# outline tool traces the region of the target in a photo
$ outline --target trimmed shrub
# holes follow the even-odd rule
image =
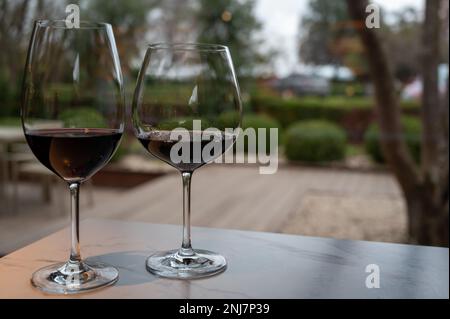
[[[344,130],[331,122],[320,120],[312,120],[310,121],[301,121],[294,124],[286,131],[284,141],[286,158],[292,161],[317,162],[326,162],[340,160],[345,157],[347,139]]]
[[[256,142],[256,151],[258,152],[259,139],[260,137],[258,133],[258,129],[261,128],[266,129],[265,133],[266,133],[265,137],[266,143],[266,153],[270,152],[270,128],[274,128],[278,129],[278,141],[280,141],[280,130],[281,126],[279,122],[269,116],[265,115],[245,114],[242,120],[242,129],[245,130],[249,128],[254,128],[257,135]],[[245,151],[248,152],[248,141],[246,141],[245,146]]]
[[[97,128],[103,128],[107,126],[105,118],[97,110],[89,108],[79,108],[75,109],[69,109],[64,111],[60,114],[59,119],[63,121],[65,127],[74,127]]]
[[[379,163],[383,163],[385,161],[384,160],[381,148],[379,142],[380,138],[379,133],[379,128],[377,124],[371,124],[366,133],[364,137],[364,142],[366,151],[375,162]]]
[[[278,133],[280,139],[280,130],[281,126],[279,122],[267,115],[259,115],[251,113],[243,115],[242,119],[241,128],[244,130],[251,128],[255,129],[256,133],[258,133],[258,128],[266,128],[266,152],[270,151],[270,129],[275,128],[279,129]],[[235,128],[239,120],[239,113],[235,112],[230,112],[226,113],[222,113],[217,120],[217,127],[221,129],[230,128]],[[249,151],[248,150],[248,138],[244,142],[245,152]],[[258,139],[256,139],[256,151],[258,151]],[[245,138],[241,136],[240,138]]]
[[[232,111],[230,112],[223,113],[217,118],[216,123],[215,122],[217,128],[222,130],[228,128],[235,128],[239,122],[240,118],[239,117],[239,112],[236,112]],[[246,118],[246,115],[242,116]]]
[[[128,147],[122,142],[118,146],[110,160],[110,163],[116,163],[120,161],[123,157],[129,153]]]
[[[408,148],[416,162],[420,162],[421,150],[421,123],[419,119],[412,117],[404,116],[401,121],[403,131],[403,135],[400,137],[406,141]],[[365,147],[367,152],[375,162],[380,163],[384,163],[385,161],[382,151],[380,143],[380,133],[379,126],[375,123],[370,126],[365,135]]]
[[[125,133],[122,138],[121,142],[118,147],[114,154],[110,160],[111,163],[117,163],[127,155],[132,154],[148,154],[145,150],[142,145],[139,141],[140,140],[136,139],[134,135]]]

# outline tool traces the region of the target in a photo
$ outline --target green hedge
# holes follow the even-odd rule
[[[4,126],[19,127],[21,126],[21,118],[17,117],[0,117],[0,126]]]
[[[331,85],[331,95],[334,95],[345,96],[351,93],[352,93],[353,96],[364,96],[365,94],[365,85],[360,82],[332,82]]]
[[[179,129],[183,128],[191,132],[194,128],[194,124],[198,125],[199,124],[201,129],[204,130],[211,127],[212,125],[210,120],[206,118],[198,117],[174,117],[160,122],[154,127],[158,129],[170,131],[175,129]],[[194,121],[199,121],[199,123],[193,123]]]
[[[253,108],[259,112],[265,113],[275,118],[285,127],[290,125],[299,120],[316,119],[325,119],[336,122],[339,121],[342,115],[349,110],[349,109],[334,105],[325,105],[325,99],[315,98],[308,98],[300,99],[294,98],[285,100],[277,97],[256,97],[258,96],[252,98],[252,102]]]
[[[81,108],[73,109],[69,109],[64,111],[60,114],[59,119],[63,121],[65,127],[72,127],[95,128],[102,128],[107,126],[105,118],[97,110],[90,108],[83,107]]]
[[[10,116],[11,117],[15,117],[19,116],[20,112],[19,108],[20,102],[20,94],[21,92],[19,83],[14,83],[9,75],[6,70],[0,68],[0,117]]]
[[[279,121],[284,127],[288,126],[299,120],[319,119],[327,120],[332,122],[343,123],[348,116],[353,116],[357,114],[369,117],[373,114],[374,108],[374,103],[372,99],[365,97],[324,97],[326,98],[314,97],[297,98],[283,99],[277,96],[261,95],[256,95],[252,96],[252,107],[256,112],[268,114]],[[415,102],[402,102],[402,106],[405,111],[410,113],[418,112],[419,108],[419,104]]]
[[[405,140],[413,158],[414,158],[416,162],[420,162],[421,150],[421,134],[422,129],[420,120],[413,117],[406,116],[402,118],[402,124],[403,134],[400,138],[406,139]],[[374,123],[369,128],[365,136],[365,147],[367,152],[375,162],[384,163],[385,161],[380,144],[380,133],[379,126]]]
[[[286,131],[284,141],[286,158],[293,161],[316,162],[326,162],[343,159],[345,156],[347,139],[344,130],[331,122],[320,120],[313,120],[309,121],[301,121],[294,124]]]

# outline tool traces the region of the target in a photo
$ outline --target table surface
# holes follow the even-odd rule
[[[164,225],[108,220],[84,220],[81,224],[82,255],[87,259],[110,263],[120,270],[120,280],[113,286],[82,294],[67,296],[46,295],[31,287],[29,279],[34,270],[52,263],[62,261],[67,257],[69,234],[67,228],[45,238],[0,259],[0,298],[216,298],[415,298],[449,298],[449,252],[447,248],[441,248],[330,239],[243,231],[193,227],[193,246],[221,252],[227,258],[228,268],[224,273],[205,279],[187,281],[163,279],[146,272],[144,264],[146,257],[154,251],[171,249],[178,246],[182,227],[174,225]],[[365,267],[370,264],[377,264],[380,270],[380,288],[368,289],[365,284],[368,274]]]

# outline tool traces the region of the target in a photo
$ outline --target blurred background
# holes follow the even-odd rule
[[[256,164],[212,164],[195,172],[193,186],[192,225],[363,240],[448,246],[448,60],[449,16],[448,1],[400,0],[374,0],[381,7],[381,27],[377,29],[362,28],[357,19],[362,7],[351,0],[164,0],[88,0],[84,1],[0,0],[0,257],[67,225],[69,214],[69,197],[66,185],[36,161],[26,145],[20,123],[20,99],[22,75],[33,21],[37,19],[66,19],[65,6],[69,3],[80,4],[82,20],[104,21],[113,25],[125,79],[128,113],[138,72],[147,44],[153,42],[199,42],[229,45],[241,87],[244,112],[243,128],[278,128],[280,133],[279,170],[275,175],[260,175]],[[127,133],[110,164],[82,187],[82,218],[108,218],[159,223],[181,224],[181,180],[174,169],[150,157],[135,138],[128,122]],[[66,118],[95,119],[95,115],[81,111]]]

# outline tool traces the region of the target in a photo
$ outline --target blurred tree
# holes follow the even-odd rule
[[[354,75],[362,80],[369,77],[369,67],[364,52],[364,48],[357,34],[355,25],[349,17],[345,0],[330,1],[326,0],[309,0],[309,12],[303,17],[300,27],[300,47],[299,51],[300,57],[304,62],[316,65],[324,65],[345,66],[351,69]],[[383,27],[379,30],[390,61],[391,61],[396,79],[405,84],[414,79],[420,72],[418,61],[421,53],[421,44],[420,39],[422,28],[421,15],[413,8],[407,8],[392,14],[388,24],[383,21]],[[448,54],[448,46],[443,45],[442,60],[445,61]],[[443,43],[448,43],[448,36],[440,38]]]
[[[25,41],[20,41],[24,36],[26,29],[25,27],[27,19],[26,19],[29,9],[30,1],[26,0],[16,1],[0,0],[0,43],[2,44],[2,48],[0,51],[0,65],[2,69],[2,73],[3,77],[8,79],[12,82],[17,82],[19,75],[22,71],[23,66],[24,50]]]
[[[449,118],[448,89],[445,97],[440,98],[438,84],[438,69],[441,53],[442,9],[445,1],[439,0],[427,0],[425,7],[425,19],[422,29],[422,39],[420,65],[424,86],[422,102],[422,123],[423,127],[422,144],[422,157],[420,167],[416,165],[407,149],[405,140],[401,138],[402,134],[400,119],[401,112],[394,84],[394,74],[383,43],[375,29],[370,29],[365,27],[367,0],[347,0],[348,7],[351,17],[362,27],[357,29],[364,45],[375,90],[376,105],[381,133],[384,137],[381,142],[384,155],[399,183],[405,197],[408,212],[409,234],[412,241],[424,245],[435,245],[448,246],[449,242],[449,155],[448,124]]]
[[[33,24],[33,20],[48,18],[55,15],[55,12],[65,3],[48,0],[0,0],[0,93],[0,115],[19,116],[19,96],[28,43]]]
[[[197,0],[166,0],[161,3],[158,14],[152,17],[152,37],[154,38],[154,42],[169,42],[173,43],[186,42],[194,42],[196,37],[196,24],[195,17],[197,8]]]
[[[237,74],[243,76],[252,75],[256,67],[267,62],[267,56],[260,53],[259,48],[261,41],[257,40],[256,34],[261,28],[261,24],[256,18],[253,11],[254,10],[255,0],[249,0],[243,1],[237,0],[198,0],[198,11],[197,15],[198,31],[198,42],[209,43],[223,44],[228,46],[232,55]]]
[[[450,2],[448,1],[444,1],[442,5],[443,6],[441,11],[442,23],[442,28],[440,36],[441,46],[441,62],[444,63],[448,64],[449,62],[449,18],[450,12],[449,8],[450,6]]]
[[[119,0],[79,0],[81,10],[82,20],[103,21],[109,23],[113,26],[115,35],[116,42],[121,60],[122,69],[125,74],[133,69],[133,59],[137,58],[141,52],[141,45],[146,42],[144,40],[149,29],[149,25],[148,16],[151,11],[158,7],[162,0],[129,0],[125,1]]]
[[[343,48],[352,43],[345,44],[343,43],[351,30],[351,25],[348,25],[349,18],[345,0],[336,0],[332,1],[326,0],[308,0],[309,11],[302,18],[300,28],[300,48],[299,53],[302,60],[306,63],[316,65],[333,65],[338,67],[343,65],[343,55],[338,53],[342,52]]]
[[[389,26],[385,25],[380,29],[382,38],[387,49],[387,53],[394,69],[394,73],[397,79],[403,83],[407,83],[414,79],[420,72],[419,64],[416,62],[420,59],[421,49],[420,35],[422,31],[421,28],[421,17],[415,8],[407,8],[398,12],[394,13],[394,23]]]

